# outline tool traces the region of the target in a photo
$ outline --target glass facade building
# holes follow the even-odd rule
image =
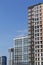
[[[1,60],[2,58],[2,65],[7,65],[7,60],[6,56],[2,56]]]
[[[1,58],[0,56],[0,65],[7,65],[7,57],[6,56],[2,56]]]
[[[29,52],[30,54],[29,50],[30,46],[29,48],[30,44],[28,42],[28,36],[23,36],[25,37],[19,37],[14,39],[14,64],[17,65],[29,65]]]

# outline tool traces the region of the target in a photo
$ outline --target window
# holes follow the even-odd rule
[[[40,62],[38,62],[38,65],[40,65]]]
[[[39,45],[39,42],[38,43]]]
[[[41,53],[41,56],[43,56],[43,53]]]
[[[39,33],[36,35],[39,36]]]
[[[39,50],[38,51],[39,53]]]
[[[36,60],[37,62],[37,57]]]
[[[42,44],[41,47],[42,49]]]
[[[41,16],[40,19],[41,21]]]
[[[37,65],[37,61],[36,64]]]
[[[43,52],[43,49],[41,49],[41,52]]]
[[[41,65],[43,65],[43,62],[41,62]]]
[[[40,28],[42,28],[42,25],[40,25]]]
[[[35,26],[35,30],[37,27],[38,26]]]
[[[39,33],[38,33],[36,34],[35,35],[35,36],[39,36]],[[38,39],[39,39],[39,38],[38,37]]]
[[[39,28],[39,26],[36,27]]]
[[[39,57],[39,54],[38,55]]]
[[[39,28],[39,26],[35,26],[35,30],[37,28]]]
[[[39,21],[36,23],[39,24]]]
[[[40,24],[42,24],[42,21],[40,21]]]
[[[39,46],[38,47],[39,49]]]
[[[43,60],[43,57],[40,59]]]
[[[38,17],[37,20],[39,20]]]
[[[41,13],[41,8],[40,11]]]
[[[38,60],[39,62],[39,57]]]
[[[42,44],[42,41],[39,42]]]

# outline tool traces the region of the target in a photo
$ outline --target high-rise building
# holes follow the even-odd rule
[[[30,51],[30,55],[29,53],[30,57],[30,65],[43,65],[43,3],[41,3],[28,7],[28,31],[29,41],[30,39],[29,43],[31,44],[30,49],[31,47]]]
[[[29,50],[30,46],[29,48],[30,43],[29,45],[28,41],[28,36],[26,36],[22,37],[14,38],[14,64],[17,65],[29,65],[29,52],[30,54]]]
[[[2,56],[1,58],[0,56],[0,65],[7,65],[7,57],[6,56]]]
[[[14,48],[11,48],[7,51],[9,51],[8,63],[10,65],[14,65]]]

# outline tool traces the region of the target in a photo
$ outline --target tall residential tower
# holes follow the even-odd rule
[[[28,30],[29,34],[28,32],[29,40],[30,40],[29,43],[31,44],[30,47],[31,48],[30,51],[30,55],[29,53],[30,57],[30,62],[29,60],[30,65],[43,65],[43,4],[41,3],[28,7]]]

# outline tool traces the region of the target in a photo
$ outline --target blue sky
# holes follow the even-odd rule
[[[8,51],[9,47],[15,46],[14,45],[13,37],[14,38],[17,36],[22,35],[26,35],[28,32],[27,33],[28,29],[28,8],[27,10],[28,6],[29,6],[34,4],[43,2],[43,0],[0,0],[0,56],[5,55],[7,56],[8,55]]]

